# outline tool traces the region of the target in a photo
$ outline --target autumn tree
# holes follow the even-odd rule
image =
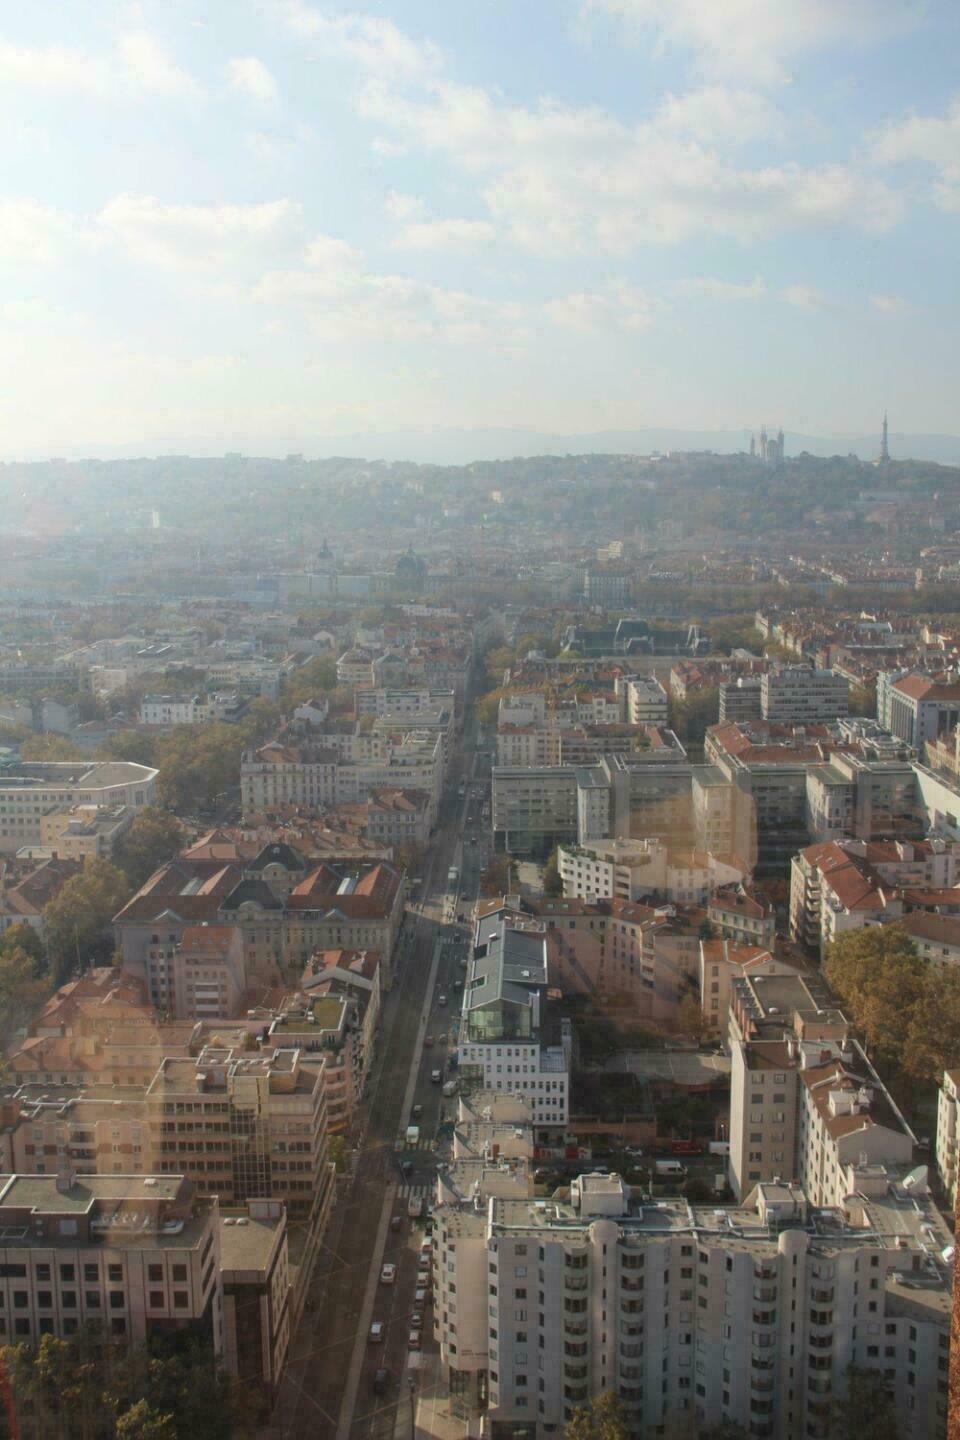
[[[618,1396],[613,1391],[605,1391],[585,1405],[576,1407],[564,1430],[564,1440],[629,1440],[630,1431],[624,1407]]]
[[[105,859],[93,859],[87,863],[82,872],[68,880],[59,893],[43,910],[44,932],[51,977],[55,985],[61,985],[75,968],[103,950],[107,929],[114,915],[122,908],[130,894],[130,885],[122,871]]]
[[[480,886],[482,895],[489,898],[503,896],[509,888],[511,873],[511,865],[507,856],[502,854],[493,854],[482,874]]]
[[[174,815],[151,805],[141,811],[116,846],[114,858],[134,890],[138,889],[160,865],[177,853],[183,842],[183,828]]]
[[[919,957],[912,941],[901,925],[868,926],[841,934],[832,944],[824,966],[826,978],[846,1011],[863,1034],[867,1047],[881,1066],[897,1071],[903,1067],[907,1037],[928,979],[928,964]]]
[[[951,1069],[960,1062],[960,970],[951,965],[934,964],[929,965],[923,990],[909,1018],[904,1038],[902,1067],[905,1077],[921,1086],[941,1083],[944,1069]]]
[[[40,734],[31,736],[22,743],[20,750],[21,759],[25,761],[72,761],[89,758],[87,753],[66,737],[54,734]]]
[[[52,989],[49,978],[42,974],[37,958],[19,946],[5,947],[0,952],[0,1048],[5,1048],[20,1029],[26,1026],[38,1013],[50,995]],[[12,927],[18,929],[27,927]]]
[[[896,1417],[896,1408],[879,1371],[850,1366],[846,1372],[847,1388],[845,1396],[834,1400],[831,1413],[830,1432],[831,1440],[849,1440],[853,1436],[870,1436],[872,1440],[901,1440]]]

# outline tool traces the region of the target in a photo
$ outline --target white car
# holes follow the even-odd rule
[[[438,1006],[442,1008],[447,1006],[447,997],[445,994],[441,994],[438,998]]]
[[[374,1321],[371,1325],[368,1338],[370,1343],[382,1343],[384,1338],[384,1323],[379,1321]]]
[[[380,1283],[387,1285],[395,1283],[397,1275],[397,1265],[393,1263],[384,1263],[381,1269],[380,1276]]]

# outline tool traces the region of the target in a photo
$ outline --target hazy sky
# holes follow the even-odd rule
[[[885,404],[898,431],[960,431],[956,366],[960,240],[960,7],[952,0],[384,0],[360,11],[297,0],[60,0],[59,4],[0,0],[0,455],[102,453],[118,448],[279,448],[337,433],[417,427],[525,426],[564,432],[663,425],[734,428],[767,422],[809,432],[874,430]]]

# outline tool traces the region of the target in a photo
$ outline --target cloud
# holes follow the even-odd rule
[[[460,218],[444,218],[419,221],[407,224],[399,232],[394,243],[403,248],[426,250],[468,250],[490,245],[496,236],[496,229],[490,222]]]
[[[196,97],[199,93],[199,86],[195,80],[171,61],[162,45],[146,32],[122,36],[118,46],[119,57],[129,79],[145,92],[173,97]]]
[[[202,94],[200,85],[186,72],[175,65],[159,42],[144,31],[121,36],[114,53],[97,57],[61,47],[34,48],[14,45],[0,39],[0,89],[20,89],[59,94],[76,94],[103,99],[137,99],[149,94],[179,98],[194,98]]]
[[[907,312],[912,308],[908,301],[899,295],[887,293],[877,293],[869,295],[869,303],[877,311],[890,314]]]
[[[407,222],[420,218],[423,214],[425,208],[424,201],[420,197],[401,192],[391,190],[388,194],[385,203],[385,208],[389,216],[400,223]]]
[[[287,199],[249,205],[212,205],[166,204],[149,195],[120,195],[109,202],[96,219],[100,231],[120,246],[133,260],[167,269],[208,272],[251,265],[262,267],[264,260],[282,249],[296,246],[302,234],[301,206]]]
[[[367,73],[396,81],[418,79],[439,69],[442,63],[442,52],[431,41],[413,39],[390,20],[383,17],[357,13],[332,15],[301,0],[277,0],[272,8],[289,30],[299,38],[317,42],[321,49],[313,59],[341,58],[356,64]]]
[[[957,95],[943,117],[915,115],[891,124],[873,136],[871,150],[872,159],[879,165],[922,164],[932,168],[937,173],[932,193],[935,203],[943,210],[954,213],[960,212],[960,95]]]
[[[828,307],[830,303],[823,292],[812,286],[797,283],[784,287],[780,292],[780,298],[786,303],[794,307],[810,311],[822,310]]]
[[[46,265],[55,262],[74,236],[74,225],[70,217],[30,199],[0,199],[0,263],[27,263]]]
[[[480,194],[497,229],[530,252],[557,256],[584,253],[626,254],[643,245],[677,244],[701,233],[748,242],[787,230],[851,225],[864,230],[885,230],[900,217],[900,200],[882,179],[838,163],[809,168],[793,163],[756,167],[736,164],[691,131],[705,128],[711,105],[686,106],[672,98],[649,120],[630,126],[598,107],[572,107],[546,100],[534,108],[505,104],[482,88],[433,79],[416,95],[400,93],[389,85],[368,82],[357,101],[366,117],[391,130],[405,145],[442,155],[449,163],[480,177]]]
[[[622,329],[628,331],[639,331],[647,328],[653,321],[652,307],[647,295],[631,286],[619,284],[611,287],[605,292],[582,292],[570,294],[547,302],[545,312],[549,319],[559,326],[581,332]]]
[[[670,94],[660,107],[655,118],[656,127],[665,134],[674,133],[684,135],[715,144],[724,141],[729,144],[740,144],[757,139],[769,139],[780,135],[783,127],[779,113],[766,97],[753,90],[713,85],[677,95]]]
[[[274,104],[279,97],[279,89],[275,79],[267,67],[254,56],[232,58],[227,65],[229,82],[233,89],[261,103]]]
[[[750,301],[762,298],[767,295],[767,287],[762,277],[758,275],[750,282],[733,282],[711,277],[694,277],[681,281],[678,288],[682,294],[722,301]]]
[[[754,85],[773,85],[784,82],[791,62],[816,51],[840,44],[862,45],[883,40],[904,30],[914,20],[909,9],[897,0],[582,0],[582,14],[605,13],[618,19],[638,35],[653,35],[660,53],[688,52],[704,72],[748,77]]]

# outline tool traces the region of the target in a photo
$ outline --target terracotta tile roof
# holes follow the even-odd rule
[[[946,683],[941,680],[913,673],[893,683],[892,689],[908,698],[922,701],[955,703],[960,705],[960,682]]]

